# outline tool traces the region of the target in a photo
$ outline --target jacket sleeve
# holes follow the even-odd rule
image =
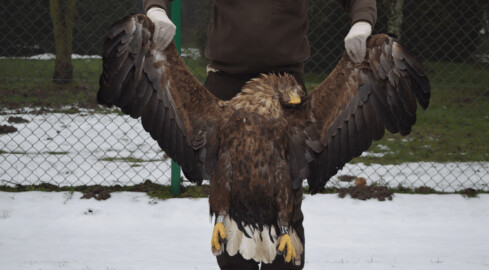
[[[364,21],[368,22],[373,26],[375,25],[377,18],[377,8],[375,0],[336,0],[350,15],[352,25],[353,24],[359,21]]]
[[[157,6],[162,8],[166,10],[170,7],[170,2],[173,0],[142,0],[144,12],[147,12],[149,8],[153,6]]]

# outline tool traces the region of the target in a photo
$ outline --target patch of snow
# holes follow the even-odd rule
[[[478,59],[479,62],[484,63],[489,63],[489,54],[477,54],[473,55]]]
[[[403,142],[409,142],[413,140],[412,137],[411,137],[405,136],[407,137],[404,137],[400,140]]]
[[[219,269],[210,249],[210,240],[213,227],[208,215],[208,199],[178,199],[156,200],[143,193],[115,192],[107,201],[81,200],[82,193],[55,193],[33,192],[14,193],[0,192],[0,264],[3,269],[29,270],[40,269],[184,269],[215,270]],[[416,195],[396,194],[392,201],[380,202],[376,200],[361,201],[348,198],[341,199],[335,194],[319,194],[313,196],[305,195],[302,207],[306,237],[305,269],[312,270],[335,269],[361,270],[388,269],[445,270],[467,269],[476,270],[489,269],[489,195],[481,194],[476,199],[468,199],[458,195]]]
[[[388,147],[389,146],[379,144],[378,143],[377,148],[379,148],[380,150],[387,151],[391,149]]]
[[[184,58],[188,58],[197,59],[202,57],[199,48],[182,48],[181,56]]]
[[[55,54],[49,53],[45,53],[36,55],[31,56],[17,57],[0,57],[0,59],[17,59],[36,60],[52,60],[56,58]],[[102,57],[98,55],[86,55],[72,54],[71,58],[74,59],[101,59]]]
[[[361,153],[361,157],[382,157],[386,155],[387,154],[389,153],[383,153],[367,152],[368,151]]]
[[[0,59],[16,59],[37,60],[52,60],[56,58],[55,54],[51,53],[42,53],[44,54],[39,54],[30,56],[12,57],[10,57],[0,56]],[[185,58],[189,58],[196,59],[201,57],[200,49],[196,48],[182,48],[182,52],[181,56]],[[103,58],[99,55],[86,55],[72,54],[71,57],[73,59],[101,59]]]
[[[72,54],[72,59],[101,59],[103,58],[99,55],[84,55]]]

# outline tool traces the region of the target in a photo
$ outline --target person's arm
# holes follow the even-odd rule
[[[167,10],[167,6],[169,9],[171,0],[142,0],[143,4],[143,8],[146,13],[151,7],[159,7],[163,9]]]
[[[350,58],[355,62],[361,62],[364,60],[366,53],[366,41],[372,30],[377,18],[377,9],[375,0],[336,0],[347,12],[348,10],[351,20],[352,26],[344,41],[345,43],[345,48]]]
[[[375,25],[377,18],[377,9],[375,0],[335,0],[349,13],[351,20],[352,25],[359,21],[364,21],[369,23],[372,27]]]
[[[176,26],[172,23],[167,14],[165,10],[170,7],[170,0],[143,0],[143,7],[146,12],[146,14],[152,21],[155,25],[155,29],[153,39],[160,48],[165,48],[169,45],[173,38],[175,34],[176,30]]]

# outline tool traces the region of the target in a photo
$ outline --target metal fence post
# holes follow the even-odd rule
[[[171,2],[171,19],[176,26],[176,33],[174,39],[178,51],[181,55],[181,0],[176,0]],[[180,171],[181,173],[180,166],[172,159],[171,166],[171,191],[174,196],[178,196],[180,189],[180,180],[181,176]]]

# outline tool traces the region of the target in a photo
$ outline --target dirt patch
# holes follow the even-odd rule
[[[393,196],[393,192],[389,188],[381,186],[369,185],[371,186],[354,186],[346,188],[342,188],[338,190],[339,194],[337,195],[341,198],[345,198],[344,197],[349,194],[352,198],[361,200],[376,199],[380,200],[378,201],[392,200]]]
[[[431,194],[438,193],[433,188],[425,186],[422,186],[415,189],[416,194],[417,193],[422,194]]]
[[[0,125],[0,134],[4,134],[11,133],[18,131],[17,128],[13,127],[14,126],[4,125]]]
[[[110,193],[110,189],[106,187],[98,186],[93,187],[95,188],[85,191],[81,199],[89,199],[94,198],[97,200],[106,200],[110,198],[111,197]]]
[[[9,117],[8,119],[8,123],[28,123],[29,121],[21,117]]]
[[[38,185],[38,188],[42,190],[49,191],[56,191],[59,187],[53,184],[49,183],[42,183]]]
[[[478,193],[477,192],[476,190],[471,188],[467,188],[467,189],[461,191],[461,193],[464,197],[471,198],[476,198]]]
[[[352,182],[356,177],[357,176],[347,175],[341,175],[337,177],[340,180],[338,181],[347,182]]]

